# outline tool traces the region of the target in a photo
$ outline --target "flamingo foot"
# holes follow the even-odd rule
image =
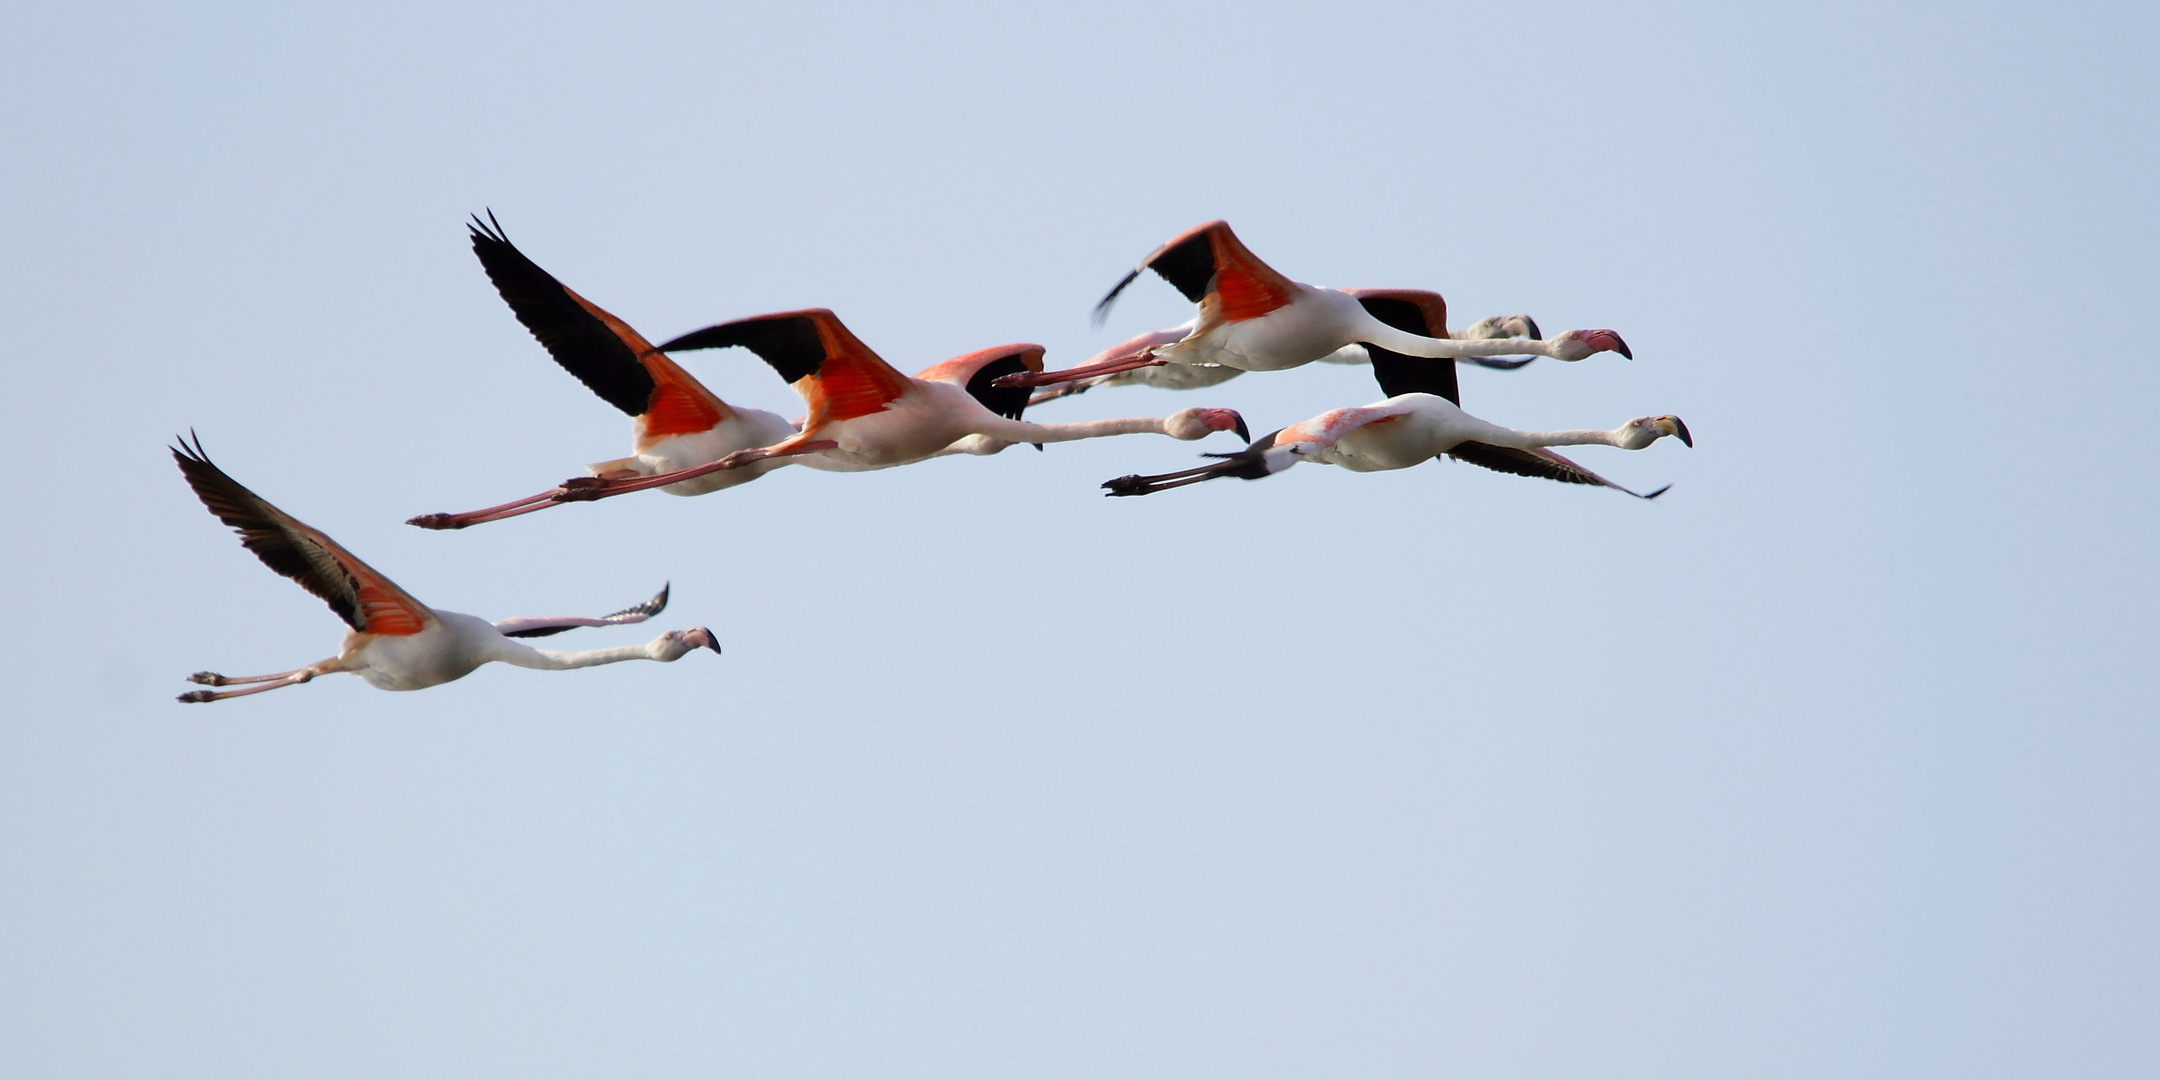
[[[594,501],[613,493],[612,488],[622,487],[621,481],[602,477],[587,476],[571,478],[565,481],[553,493],[550,501],[558,503],[585,501]]]

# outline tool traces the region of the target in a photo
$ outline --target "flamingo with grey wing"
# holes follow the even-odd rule
[[[178,697],[182,703],[209,702],[297,685],[330,673],[354,673],[381,690],[416,690],[454,680],[491,661],[544,670],[563,670],[634,660],[672,662],[696,648],[721,649],[708,628],[670,631],[645,644],[571,652],[536,649],[513,639],[547,636],[575,627],[636,624],[648,620],[667,605],[667,588],[646,602],[606,616],[517,618],[491,623],[474,616],[430,608],[319,531],[298,521],[232,479],[208,459],[198,442],[183,442],[171,451],[187,482],[208,510],[239,533],[243,542],[263,563],[325,601],[350,627],[338,655],[288,671],[239,678],[199,671],[190,681],[213,687],[240,685],[245,689],[192,691]]]
[[[1555,446],[1599,444],[1638,451],[1669,435],[1692,447],[1692,436],[1678,416],[1639,417],[1611,430],[1582,429],[1542,432],[1504,428],[1470,415],[1437,390],[1402,389],[1430,370],[1397,377],[1394,396],[1365,407],[1334,410],[1255,440],[1241,453],[1207,455],[1221,459],[1211,464],[1170,473],[1119,477],[1102,485],[1110,496],[1137,496],[1222,478],[1258,480],[1304,462],[1334,465],[1359,473],[1409,468],[1442,455],[1497,471],[1570,483],[1608,487],[1643,499],[1655,499],[1671,485],[1642,494],[1607,479],[1548,448]],[[1452,365],[1444,365],[1452,385]]]

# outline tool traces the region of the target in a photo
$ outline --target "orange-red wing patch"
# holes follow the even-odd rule
[[[890,402],[904,394],[907,388],[905,381],[880,361],[866,362],[858,357],[840,356],[826,359],[817,374],[798,383],[798,389],[810,405],[813,426],[873,414],[884,410]]]
[[[665,355],[656,351],[641,353],[641,360],[655,383],[646,412],[638,418],[637,448],[643,450],[652,442],[667,436],[707,431],[721,423],[730,414],[726,404]]]
[[[979,350],[936,364],[917,373],[916,378],[928,381],[944,381],[963,386],[987,363],[1019,353],[1025,370],[1038,373],[1044,370],[1043,358],[1045,353],[1043,346],[1028,344],[1012,344]]]
[[[1357,407],[1334,410],[1284,429],[1274,437],[1273,446],[1287,446],[1301,441],[1331,447],[1350,431],[1360,427],[1395,419],[1406,411],[1401,408]]]
[[[1218,297],[1218,311],[1220,319],[1235,322],[1259,317],[1289,304],[1294,295],[1293,283],[1251,253],[1224,223],[1210,227],[1209,236],[1216,269],[1214,291]]]
[[[637,356],[655,384],[639,422],[636,445],[641,450],[660,437],[706,431],[720,423],[727,415],[727,408],[720,399],[653,346],[633,328],[565,286],[564,291],[615,334]]]
[[[1408,302],[1417,308],[1426,325],[1421,335],[1436,338],[1448,337],[1446,302],[1440,294],[1424,290],[1375,288],[1343,290],[1357,299],[1386,299]]]
[[[404,636],[418,633],[424,628],[425,610],[415,610],[409,598],[393,585],[358,574],[357,604],[366,633],[385,636]]]
[[[895,370],[858,339],[829,311],[817,310],[810,315],[816,325],[825,356],[816,373],[797,382],[796,386],[810,408],[804,433],[824,424],[877,413],[909,390],[908,378]]]

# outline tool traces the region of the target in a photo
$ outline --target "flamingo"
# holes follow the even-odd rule
[[[1422,290],[1346,289],[1370,313],[1398,329],[1428,337],[1476,340],[1543,337],[1534,320],[1526,314],[1486,317],[1460,331],[1447,331],[1445,301],[1439,294]],[[1244,373],[1235,367],[1167,364],[1141,367],[1080,379],[1037,391],[1029,404],[1034,406],[1101,386],[1139,385],[1178,390],[1217,385]],[[1150,348],[1173,344],[1190,333],[1197,319],[1170,329],[1144,333],[1106,349],[1078,366],[1083,368],[1138,354]],[[1369,364],[1371,353],[1365,344],[1349,344],[1319,359],[1319,363]],[[1464,357],[1456,360],[1501,370],[1513,370],[1529,364],[1535,357],[1514,358]]]
[[[1156,250],[1125,276],[1097,305],[1096,316],[1101,320],[1120,293],[1144,270],[1152,269],[1200,307],[1197,316],[1180,337],[1163,342],[1164,330],[1130,353],[1063,371],[1015,374],[1001,378],[996,385],[1037,387],[1158,365],[1217,365],[1245,371],[1283,370],[1314,362],[1352,344],[1373,344],[1410,356],[1455,358],[1531,354],[1575,362],[1602,350],[1633,356],[1620,336],[1612,330],[1570,330],[1549,341],[1520,338],[1468,341],[1407,332],[1370,315],[1351,292],[1294,283],[1254,256],[1221,220],[1187,231]]]
[[[296,669],[257,676],[229,677],[206,671],[193,674],[189,681],[208,686],[246,685],[245,690],[196,690],[178,696],[182,703],[210,702],[305,683],[321,675],[347,671],[384,690],[415,690],[458,679],[490,660],[544,670],[561,670],[643,659],[670,663],[700,646],[721,652],[715,636],[707,627],[670,631],[645,644],[571,652],[538,650],[511,639],[547,636],[574,627],[641,623],[663,610],[668,599],[666,587],[649,601],[606,616],[517,618],[491,623],[470,615],[429,608],[321,532],[291,517],[231,478],[207,458],[198,439],[171,449],[186,480],[209,511],[240,534],[244,546],[270,567],[322,599],[351,627],[338,655]]]
[[[1615,483],[1546,448],[1554,446],[1600,444],[1638,451],[1669,435],[1692,447],[1691,433],[1676,415],[1635,418],[1611,430],[1522,431],[1498,426],[1466,413],[1454,400],[1454,365],[1394,364],[1376,355],[1375,366],[1388,399],[1363,407],[1334,410],[1253,441],[1243,452],[1207,455],[1223,459],[1213,464],[1155,476],[1127,475],[1102,484],[1110,496],[1137,496],[1225,477],[1258,480],[1306,461],[1335,465],[1360,473],[1408,468],[1443,455],[1501,472],[1611,488],[1642,499],[1655,499],[1669,489],[1669,484],[1645,495]]]
[[[728,405],[658,350],[632,327],[561,283],[511,243],[490,210],[486,223],[475,216],[468,225],[473,251],[512,312],[561,366],[604,400],[633,417],[633,455],[587,466],[590,476],[611,479],[651,476],[712,462],[736,450],[770,444],[796,431],[793,423],[769,411]],[[709,474],[661,488],[674,496],[696,496],[746,483],[775,467],[768,465]],[[430,528],[458,528],[523,508],[543,509],[551,492],[463,515],[422,515],[410,523]]]
[[[800,429],[770,445],[736,450],[714,462],[647,477],[578,477],[523,503],[458,515],[431,515],[411,521],[428,527],[455,527],[527,512],[560,502],[596,500],[768,462],[815,459],[822,468],[838,471],[869,471],[903,465],[950,453],[993,453],[1018,442],[1041,444],[1125,434],[1156,433],[1191,442],[1216,431],[1236,431],[1242,439],[1250,436],[1240,415],[1229,409],[1189,408],[1165,418],[1132,418],[1061,424],[1037,424],[1019,419],[1027,404],[1028,391],[995,388],[995,379],[1010,372],[1040,372],[1044,350],[1037,344],[1015,344],[980,350],[936,364],[911,377],[899,373],[865,345],[828,309],[807,309],[735,320],[688,333],[659,346],[661,352],[743,346],[767,362],[802,395],[809,411]]]

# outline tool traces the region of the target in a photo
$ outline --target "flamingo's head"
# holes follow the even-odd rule
[[[1632,361],[1632,352],[1622,338],[1614,331],[1608,329],[1567,330],[1553,339],[1554,356],[1564,361],[1578,361],[1598,352],[1616,352]]]
[[[664,634],[654,643],[656,659],[666,662],[671,662],[698,648],[708,648],[718,654],[722,651],[716,637],[710,629],[701,626],[692,629],[670,631]]]
[[[1621,427],[1618,445],[1625,449],[1635,450],[1645,448],[1664,436],[1676,436],[1682,443],[1692,448],[1692,437],[1686,425],[1676,415],[1636,418]]]
[[[1241,439],[1249,441],[1249,431],[1240,414],[1234,410],[1210,408],[1187,408],[1165,419],[1165,431],[1174,438],[1186,441],[1196,440],[1217,431],[1234,431]]]

